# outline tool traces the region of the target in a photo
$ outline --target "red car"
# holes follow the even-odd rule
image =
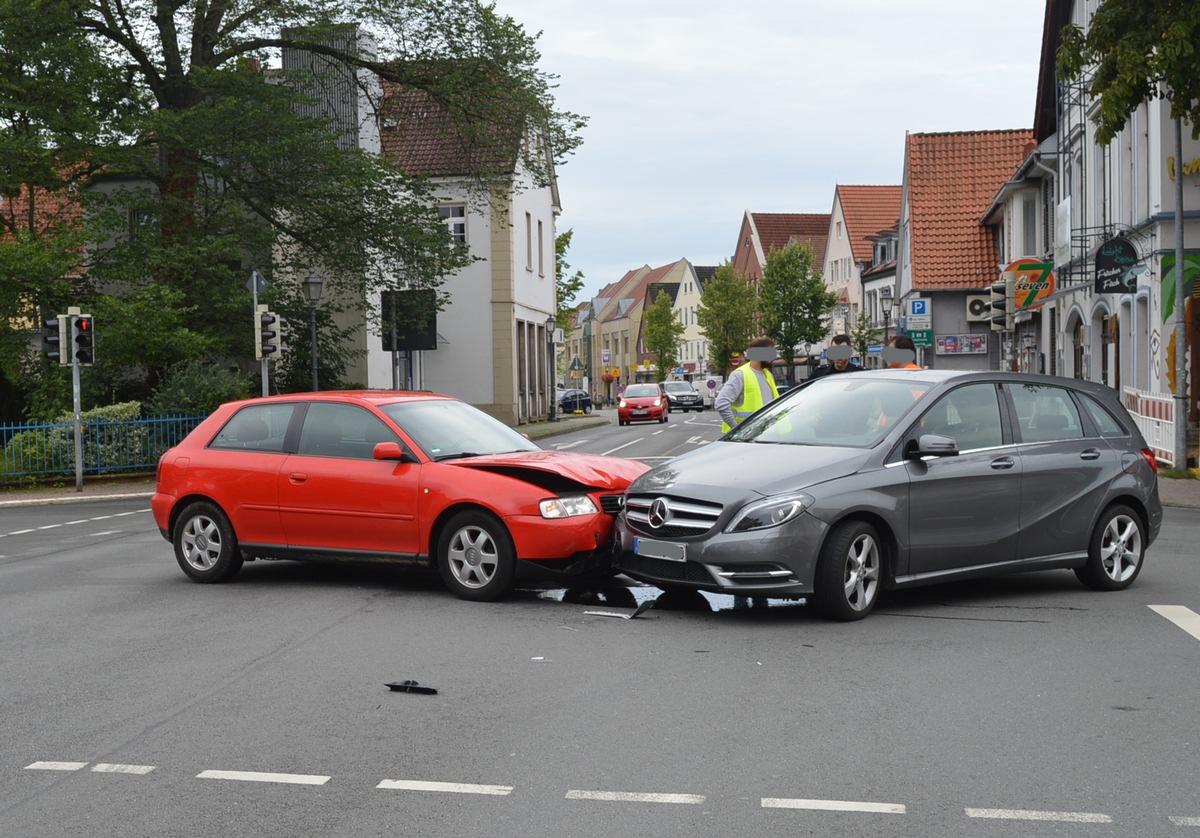
[[[669,399],[661,384],[643,383],[627,385],[618,405],[618,421],[621,427],[635,421],[657,421],[661,423],[667,422],[670,410]]]
[[[519,573],[570,577],[607,571],[614,521],[625,487],[648,467],[635,461],[583,453],[540,450],[531,440],[485,413],[457,399],[427,393],[352,391],[285,395],[224,404],[160,460],[151,511],[163,536],[172,543],[181,570],[197,582],[222,582],[236,575],[244,561],[265,558],[383,561],[436,565],[447,586],[463,599],[489,601],[505,596]]]

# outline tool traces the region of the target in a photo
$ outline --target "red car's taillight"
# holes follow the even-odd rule
[[[1158,473],[1158,464],[1155,456],[1152,450],[1148,448],[1143,448],[1141,452],[1143,456],[1147,461],[1154,472]]]

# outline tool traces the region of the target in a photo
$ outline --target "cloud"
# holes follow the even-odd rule
[[[497,10],[541,35],[542,68],[559,76],[558,105],[590,117],[582,146],[559,173],[563,210],[559,229],[575,229],[569,263],[585,273],[589,294],[640,264],[659,265],[685,256],[697,264],[715,264],[731,255],[743,211],[829,212],[836,183],[901,183],[904,133],[1031,127],[1033,118],[1045,0],[1013,0],[1004,4],[877,0],[804,1],[744,0],[735,4],[705,0],[592,0],[497,0]]]

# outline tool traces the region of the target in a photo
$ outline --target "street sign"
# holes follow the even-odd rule
[[[910,316],[931,316],[931,304],[929,299],[925,298],[912,298],[908,301],[909,313]]]
[[[915,347],[920,348],[927,348],[933,346],[932,329],[926,329],[914,330],[910,329],[906,332],[913,341]]]
[[[928,314],[912,314],[907,317],[905,325],[906,329],[910,332],[914,330],[928,330],[932,329],[932,317]]]
[[[567,369],[574,372],[579,372],[583,370],[583,366],[578,355],[573,355],[572,359]]]

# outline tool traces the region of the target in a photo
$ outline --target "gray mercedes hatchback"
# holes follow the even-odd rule
[[[1088,587],[1108,591],[1127,588],[1136,578],[1163,519],[1154,456],[1114,390],[1095,383],[1057,377],[986,371],[888,370],[822,378],[799,387],[767,405],[716,442],[669,461],[638,477],[628,488],[617,529],[614,564],[623,573],[666,590],[685,589],[749,596],[804,598],[823,616],[840,620],[859,620],[871,612],[882,590],[1012,572],[1068,568]]]

